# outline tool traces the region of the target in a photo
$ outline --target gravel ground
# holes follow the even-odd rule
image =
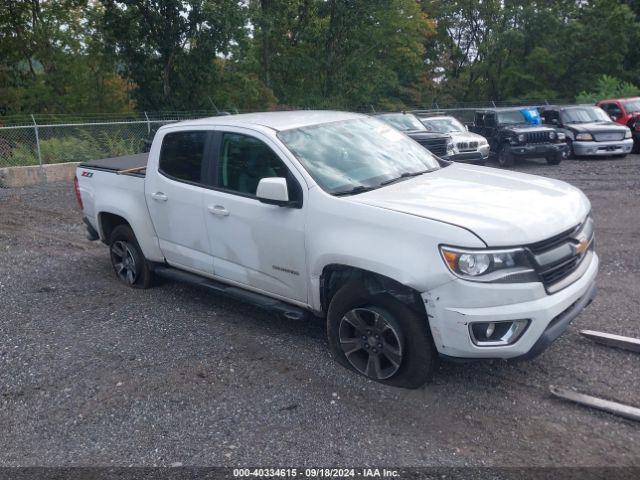
[[[601,265],[598,298],[542,356],[525,363],[443,364],[432,383],[416,392],[385,387],[344,370],[329,358],[322,321],[292,321],[274,317],[245,304],[214,296],[189,286],[168,282],[147,291],[130,290],[118,283],[110,267],[106,246],[86,240],[71,184],[55,184],[34,188],[0,190],[0,465],[90,466],[95,465],[149,465],[294,466],[472,466],[640,466],[640,424],[557,400],[547,392],[551,383],[640,406],[640,355],[592,344],[578,335],[578,329],[586,328],[639,337],[640,283],[640,156],[631,156],[624,160],[566,161],[556,168],[534,161],[519,165],[516,170],[563,179],[583,189],[592,200]]]

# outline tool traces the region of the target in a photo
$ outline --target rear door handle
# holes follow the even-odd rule
[[[228,216],[230,213],[224,206],[220,205],[209,205],[208,207],[208,211],[213,214],[219,216]]]
[[[164,202],[168,200],[168,197],[162,192],[156,192],[151,194],[151,197],[156,200],[162,202]]]

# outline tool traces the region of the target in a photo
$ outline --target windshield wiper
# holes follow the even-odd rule
[[[345,196],[350,195],[357,194],[373,190],[379,187],[379,185],[373,186],[369,186],[359,185],[357,186],[352,188],[348,190],[340,191],[332,193],[333,196]]]
[[[429,172],[434,170],[422,170],[424,171],[412,172],[405,172],[403,173],[398,177],[388,180],[382,182],[378,185],[383,186],[388,185],[394,183],[413,177],[421,175]]]
[[[357,194],[369,191],[397,182],[413,177],[417,176],[437,170],[437,169],[430,169],[414,172],[404,172],[398,177],[388,180],[382,182],[376,185],[372,186],[368,186],[360,185],[356,186],[351,189],[337,192],[335,192],[331,195],[338,196],[343,196]]]

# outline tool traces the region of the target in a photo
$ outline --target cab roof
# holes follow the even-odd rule
[[[362,118],[368,118],[364,115],[355,113],[337,111],[305,110],[299,111],[289,111],[265,112],[231,115],[226,115],[193,120],[188,120],[171,124],[172,125],[188,125],[192,126],[199,125],[209,125],[213,126],[217,125],[234,126],[260,126],[269,128],[276,131],[280,131],[338,121]]]
[[[612,98],[607,99],[599,100],[596,102],[597,104],[605,102],[620,101],[639,100],[640,100],[640,96],[634,96],[632,97]]]

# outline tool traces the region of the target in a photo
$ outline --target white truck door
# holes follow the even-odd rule
[[[300,302],[307,302],[305,235],[305,214],[302,185],[285,163],[266,142],[253,135],[230,132],[221,132],[215,155],[214,188],[203,193],[210,244],[210,251],[214,258],[214,270],[217,277]],[[266,177],[286,177],[289,188],[289,196],[300,200],[300,208],[281,207],[262,203],[255,196],[259,180]]]
[[[179,130],[166,132],[161,140],[160,152],[152,150],[158,160],[158,165],[149,165],[145,185],[145,195],[150,215],[159,240],[159,245],[166,259],[169,264],[209,275],[213,274],[213,259],[209,251],[209,242],[204,220],[203,195],[203,183],[207,176],[208,163],[206,159],[211,144],[212,132],[205,130]]]

